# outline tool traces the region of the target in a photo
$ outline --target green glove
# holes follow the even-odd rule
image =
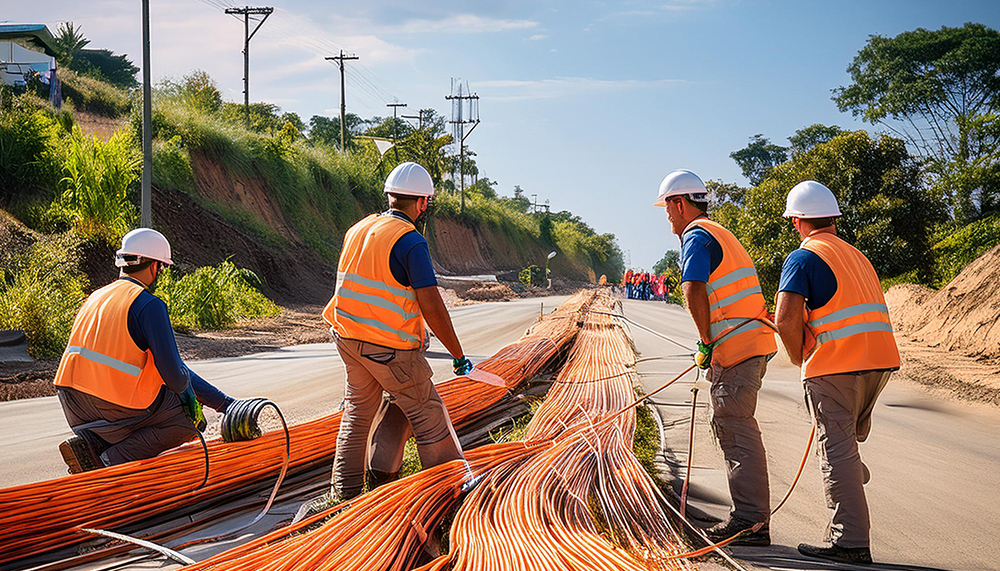
[[[705,370],[710,368],[713,349],[712,344],[706,344],[699,340],[698,343],[698,351],[694,356],[695,362],[700,369]]]
[[[187,389],[179,395],[185,414],[192,422],[196,429],[200,432],[204,432],[207,427],[207,421],[204,415],[202,405],[197,399],[192,387],[189,385]]]

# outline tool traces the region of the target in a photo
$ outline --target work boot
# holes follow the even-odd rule
[[[870,549],[866,547],[860,548],[848,548],[840,547],[833,543],[828,547],[823,547],[800,543],[797,548],[800,554],[810,557],[851,564],[872,564],[872,559]]]
[[[712,542],[719,542],[729,538],[741,532],[745,532],[729,544],[733,546],[770,546],[769,524],[765,523],[757,532],[749,531],[756,523],[732,515],[728,520],[704,531],[707,536]]]
[[[75,436],[59,444],[59,450],[65,463],[67,464],[70,475],[106,467],[86,440],[79,436]]]

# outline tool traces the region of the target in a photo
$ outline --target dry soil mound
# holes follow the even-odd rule
[[[901,330],[908,332],[917,340],[933,347],[941,347],[948,350],[959,350],[972,356],[994,359],[1000,358],[1000,259],[1000,246],[997,246],[966,267],[947,286],[936,292],[918,286],[906,285],[892,287],[886,296],[894,321],[899,324]]]

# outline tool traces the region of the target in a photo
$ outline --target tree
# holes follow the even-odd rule
[[[117,54],[107,49],[80,49],[73,58],[69,67],[80,73],[109,83],[121,89],[134,89],[140,85],[134,76],[140,71],[125,54]]]
[[[873,35],[847,68],[853,83],[835,89],[833,99],[842,111],[850,111],[871,124],[881,124],[906,140],[914,151],[927,160],[930,171],[937,174],[977,162],[984,150],[976,147],[977,129],[983,126],[982,116],[1000,109],[1000,33],[981,24],[968,23],[959,28],[944,27],[935,31],[920,28],[900,34],[893,38]],[[957,218],[967,219],[977,216],[971,196],[978,189],[974,187],[962,186],[955,188],[942,188],[950,199]]]
[[[309,121],[309,137],[310,141],[340,148],[340,120],[339,116],[331,118],[314,114]],[[353,135],[365,123],[358,115],[348,112],[345,116],[347,148],[353,147],[355,143]]]
[[[73,22],[65,22],[60,25],[54,38],[55,49],[58,53],[58,59],[60,63],[68,67],[72,67],[72,63],[75,56],[86,46],[91,42],[85,38],[80,27],[76,27]]]
[[[659,275],[672,270],[680,271],[680,255],[678,251],[674,250],[667,250],[662,258],[653,265],[652,272],[655,275]]]
[[[750,138],[749,146],[733,152],[729,155],[741,168],[743,175],[755,186],[760,184],[771,169],[787,160],[787,148],[772,144],[761,134],[757,134]]]
[[[181,81],[165,80],[160,83],[159,88],[164,95],[178,99],[189,108],[209,114],[218,113],[222,107],[222,96],[215,82],[208,73],[202,70],[197,70],[183,77]]]
[[[793,157],[809,150],[820,144],[828,142],[838,135],[844,132],[839,126],[835,125],[828,126],[818,123],[796,130],[796,134],[787,138],[791,144],[790,149]]]
[[[556,242],[552,219],[548,213],[544,213],[539,221],[539,239],[542,245],[549,247],[555,246]]]
[[[706,187],[709,192],[709,202],[713,208],[718,207],[724,204],[732,204],[738,207],[743,204],[746,193],[749,190],[734,183],[725,183],[721,181],[710,180],[705,183]]]
[[[887,135],[873,139],[865,130],[844,133],[774,168],[764,182],[748,190],[743,207],[726,204],[714,211],[713,218],[734,232],[754,260],[766,298],[773,300],[784,258],[799,245],[800,239],[791,224],[782,217],[787,194],[794,185],[804,180],[815,180],[828,186],[837,197],[843,216],[837,220],[838,234],[866,254],[883,279],[911,273],[922,279],[930,279],[933,269],[929,240],[932,228],[944,219],[943,206],[936,195],[922,185],[920,166],[908,152],[902,140]]]

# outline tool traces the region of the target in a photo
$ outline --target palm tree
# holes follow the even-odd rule
[[[66,67],[70,67],[73,59],[82,49],[90,43],[90,40],[86,39],[82,33],[82,28],[76,26],[71,22],[63,22],[58,29],[58,33],[54,38],[56,48],[60,55],[59,58]]]

